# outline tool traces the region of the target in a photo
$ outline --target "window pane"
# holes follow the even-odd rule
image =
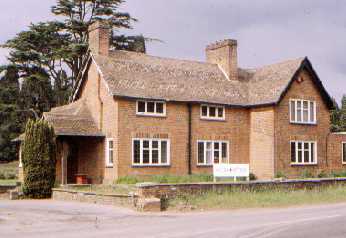
[[[206,106],[202,106],[202,115],[203,117],[207,117],[208,115],[208,107]]]
[[[227,143],[222,143],[222,163],[228,163],[227,152]]]
[[[210,107],[209,110],[209,116],[212,117],[216,117],[216,108],[214,107]]]
[[[291,121],[295,121],[296,110],[295,105],[295,101],[291,101]]]
[[[315,153],[315,143],[311,143],[310,147],[311,145],[311,163],[315,163],[316,162]]]
[[[164,104],[162,103],[156,103],[156,113],[163,114],[164,112]]]
[[[315,111],[314,102],[310,102],[310,122],[315,122]]]
[[[145,113],[145,102],[141,101],[139,101],[138,104],[138,112],[143,113]]]
[[[219,162],[220,164],[220,158],[219,160],[220,152],[218,151],[214,151],[214,163],[218,164]]]
[[[140,142],[141,141],[137,140],[135,141],[134,142],[134,152],[133,150],[134,158],[134,162],[135,164],[139,164],[140,162]]]
[[[158,149],[158,143],[160,142],[156,141],[152,141],[152,148],[154,149]]]
[[[211,142],[207,142],[206,145],[206,164],[210,165],[211,163],[212,165],[212,144]]]
[[[301,116],[302,110],[302,105],[301,101],[297,101],[297,120],[298,122],[302,122],[302,114]]]
[[[153,102],[147,102],[147,112],[150,113],[155,113],[155,103]]]
[[[291,162],[294,163],[296,162],[296,143],[295,142],[291,142]]]
[[[342,158],[344,163],[345,161],[346,163],[346,143],[344,143],[342,144],[343,150],[343,158]]]
[[[162,141],[161,144],[161,163],[163,164],[167,164],[168,162],[168,156],[167,152],[168,154],[167,145],[167,141]]]
[[[296,162],[301,163],[302,163],[302,159],[303,151],[299,150],[301,151],[298,150],[297,154],[298,152],[298,161]]]
[[[309,122],[309,103],[308,101],[304,101],[303,104],[303,122]]]
[[[219,118],[223,118],[224,114],[224,108],[220,107],[219,109],[218,107],[218,116]]]
[[[220,143],[216,142],[214,144],[214,150],[219,150],[220,148],[219,149],[219,144]]]
[[[143,164],[149,164],[150,163],[149,156],[149,150],[147,149],[145,150],[143,150]]]
[[[113,164],[113,151],[111,150],[109,150],[109,162],[108,160],[109,164]]]
[[[143,143],[143,148],[149,148],[149,141],[148,140],[144,140]]]
[[[309,155],[310,156],[309,150],[304,150],[304,163],[309,163],[310,161]],[[307,144],[308,146],[310,145],[308,144]]]
[[[154,164],[158,164],[159,162],[159,151],[157,150],[152,150],[152,163]]]
[[[204,143],[202,142],[198,142],[198,163],[200,164],[204,164]]]
[[[113,149],[113,141],[109,141],[109,149]]]

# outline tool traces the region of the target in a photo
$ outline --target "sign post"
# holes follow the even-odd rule
[[[213,166],[213,170],[214,182],[216,182],[216,178],[220,177],[221,178],[228,178],[233,177],[235,182],[238,177],[246,177],[248,182],[249,180],[250,173],[249,164],[214,164]]]

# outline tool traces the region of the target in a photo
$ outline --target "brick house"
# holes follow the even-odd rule
[[[57,180],[63,184],[75,182],[75,174],[86,174],[91,183],[110,183],[120,177],[130,175],[142,176],[164,174],[178,175],[211,173],[213,163],[243,163],[250,164],[251,171],[260,179],[271,179],[279,172],[291,178],[299,176],[305,171],[315,174],[343,169],[346,162],[346,135],[342,133],[336,134],[330,132],[330,111],[334,105],[308,58],[291,60],[255,69],[242,69],[237,66],[237,40],[226,40],[209,45],[206,49],[207,62],[201,62],[155,57],[140,53],[111,50],[109,42],[110,29],[97,22],[90,29],[90,59],[83,72],[82,79],[75,90],[70,104],[62,107],[54,108],[43,117],[54,126],[57,136],[58,147],[57,158]]]

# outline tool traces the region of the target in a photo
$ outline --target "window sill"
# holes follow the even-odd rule
[[[141,114],[137,113],[136,116],[141,117],[146,117],[161,118],[166,118],[167,116],[166,115],[152,114]]]
[[[171,167],[171,165],[132,165],[132,168],[167,168]]]
[[[106,165],[106,168],[114,168],[114,165]]]
[[[293,167],[297,167],[310,166],[318,166],[318,163],[308,164],[292,164],[291,162],[291,166]]]
[[[317,126],[317,125],[316,121],[315,123],[311,123],[297,122],[290,122],[290,124],[297,125],[302,125],[307,126],[305,125],[310,126]]]
[[[200,119],[203,121],[207,121],[222,122],[226,122],[226,119],[221,119],[209,118],[205,118],[201,117]]]
[[[197,167],[205,168],[209,168],[214,166],[212,165],[206,165],[198,164]]]

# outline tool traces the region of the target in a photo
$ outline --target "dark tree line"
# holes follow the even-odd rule
[[[331,129],[333,132],[337,132],[346,131],[346,96],[345,94],[342,98],[341,104],[340,108],[336,102],[334,102],[335,106],[335,108],[332,112],[331,117]]]
[[[119,11],[119,7],[123,4],[124,0],[57,0],[56,4],[51,9],[52,15],[57,16],[58,20],[31,24],[28,29],[17,34],[14,38],[7,41],[2,47],[10,49],[8,58],[9,65],[0,67],[1,75],[0,82],[0,161],[10,161],[16,159],[16,150],[10,141],[23,132],[26,119],[36,116],[41,117],[43,112],[48,111],[53,107],[66,104],[74,87],[78,82],[78,76],[85,65],[88,57],[88,27],[98,20],[107,22],[114,30],[110,40],[112,48],[125,50],[145,52],[145,38],[141,36],[128,36],[119,34],[121,29],[131,29],[133,22],[138,21],[129,14]]]

